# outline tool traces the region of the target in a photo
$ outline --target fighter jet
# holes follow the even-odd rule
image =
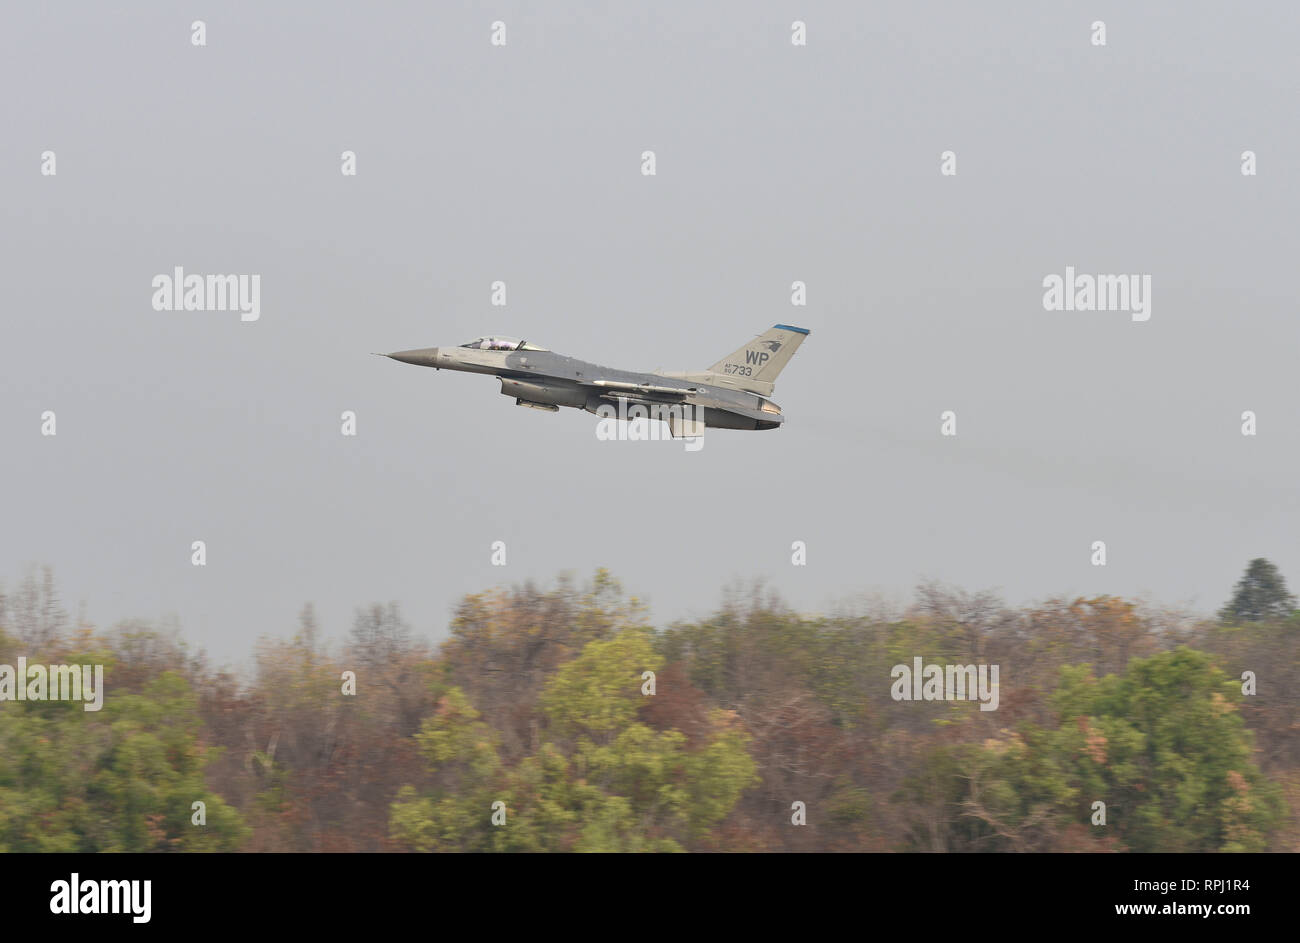
[[[498,376],[502,394],[514,398],[516,405],[557,412],[560,406],[582,409],[599,415],[644,416],[666,420],[672,437],[698,437],[706,427],[748,430],[776,429],[785,420],[779,407],[769,400],[776,379],[810,331],[779,323],[705,370],[696,373],[632,372],[608,368],[565,356],[520,339],[500,336],[481,337],[456,347],[434,347],[379,354],[407,364]]]

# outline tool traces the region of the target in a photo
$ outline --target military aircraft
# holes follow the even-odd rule
[[[784,421],[780,408],[769,400],[776,378],[809,333],[807,329],[778,324],[707,369],[696,373],[634,372],[612,369],[568,357],[517,338],[497,336],[481,337],[457,347],[407,350],[378,355],[414,365],[493,375],[501,379],[501,393],[514,398],[517,405],[557,412],[560,406],[577,408],[601,415],[612,415],[616,409],[637,414],[626,407],[642,407],[642,415],[667,421],[672,437],[698,437],[706,427],[749,430],[775,429]]]

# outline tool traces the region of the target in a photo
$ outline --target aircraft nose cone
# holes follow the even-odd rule
[[[395,352],[387,354],[389,358],[405,363],[421,366],[438,367],[439,348],[433,348],[415,349]]]

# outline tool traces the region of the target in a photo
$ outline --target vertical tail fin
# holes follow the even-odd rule
[[[716,376],[711,382],[770,396],[776,378],[791,358],[810,331],[804,328],[778,324],[710,367],[707,372]]]

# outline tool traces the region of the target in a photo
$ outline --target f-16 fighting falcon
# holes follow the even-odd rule
[[[642,373],[612,369],[564,356],[523,340],[498,336],[481,337],[457,347],[414,349],[381,355],[407,364],[493,375],[501,380],[501,393],[514,398],[517,405],[557,412],[561,405],[600,414],[612,414],[617,407],[640,406],[648,417],[665,419],[673,437],[698,437],[706,427],[748,430],[777,428],[784,420],[780,408],[766,398],[772,394],[775,380],[808,334],[808,329],[778,324],[704,371],[695,373]]]

